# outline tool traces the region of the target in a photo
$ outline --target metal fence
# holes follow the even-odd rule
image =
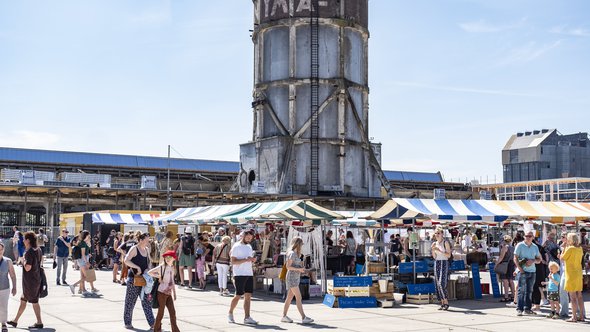
[[[60,234],[60,227],[40,227],[22,226],[24,227],[19,227],[19,231],[23,233],[23,234],[28,231],[32,231],[36,234],[38,234],[39,229],[42,228],[47,236],[49,241],[46,245],[45,252],[48,253],[53,253],[53,249],[55,241]],[[14,259],[13,250],[13,244],[12,240],[14,233],[12,226],[0,226],[0,240],[4,243],[5,247],[5,256]]]

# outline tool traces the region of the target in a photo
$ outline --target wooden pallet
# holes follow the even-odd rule
[[[421,294],[413,295],[407,294],[406,297],[406,303],[413,304],[420,304],[418,305],[426,304],[430,304],[432,301],[432,294]]]

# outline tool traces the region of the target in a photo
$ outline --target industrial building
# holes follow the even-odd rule
[[[474,190],[482,190],[493,193],[496,199],[503,200],[560,201],[590,202],[590,144],[588,134],[584,132],[575,134],[563,135],[555,129],[542,129],[517,133],[511,136],[502,151],[502,159],[504,183],[484,185],[478,185]]]
[[[169,197],[171,208],[219,204],[228,204],[285,199],[308,198],[308,195],[285,195],[266,193],[238,193],[236,181],[240,167],[238,162],[122,155],[9,148],[0,147],[0,225],[26,225],[30,226],[53,225],[60,213],[106,210],[128,210],[161,211],[166,210]],[[431,198],[433,188],[446,188],[449,197],[462,198],[470,197],[469,189],[462,184],[445,183],[440,173],[384,171],[397,197]],[[318,196],[313,200],[328,207],[346,210],[378,208],[384,201],[385,197],[365,198]],[[168,170],[170,170],[170,192],[167,192]]]
[[[502,151],[503,177],[505,183],[515,182],[577,177],[590,177],[590,145],[588,133],[581,133],[564,135],[555,130],[543,129],[518,133],[511,136]]]

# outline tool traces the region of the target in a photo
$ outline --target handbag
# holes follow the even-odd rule
[[[508,262],[501,262],[497,264],[494,269],[494,272],[501,275],[505,275],[507,272],[508,266]]]
[[[145,278],[141,275],[134,275],[133,284],[135,286],[142,287],[147,285]]]
[[[154,309],[159,309],[159,304],[157,296],[160,282],[160,279],[164,280],[163,279],[163,271],[165,271],[165,268],[160,267],[160,277],[154,279],[154,282],[151,293],[151,307]]]
[[[48,286],[46,276],[43,268],[40,268],[40,275],[41,279],[39,293],[39,297],[41,298],[45,298],[48,294]]]
[[[86,281],[91,282],[92,282],[96,281],[96,277],[95,270],[93,269],[88,269],[86,272]]]
[[[279,278],[281,281],[285,281],[286,280],[286,276],[287,272],[286,262],[285,262],[282,267],[280,274],[279,273]]]

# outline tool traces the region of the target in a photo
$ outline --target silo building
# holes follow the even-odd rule
[[[368,132],[368,93],[368,0],[319,1],[315,0],[254,0],[254,25],[252,36],[254,47],[253,128],[251,141],[240,146],[240,173],[238,182],[241,192],[259,192],[288,194],[380,197],[383,174],[380,167],[380,145],[370,143]]]
[[[581,133],[564,135],[555,130],[544,129],[518,133],[511,136],[502,151],[503,177],[505,183],[515,182],[577,177],[590,177],[590,145],[588,133]]]

